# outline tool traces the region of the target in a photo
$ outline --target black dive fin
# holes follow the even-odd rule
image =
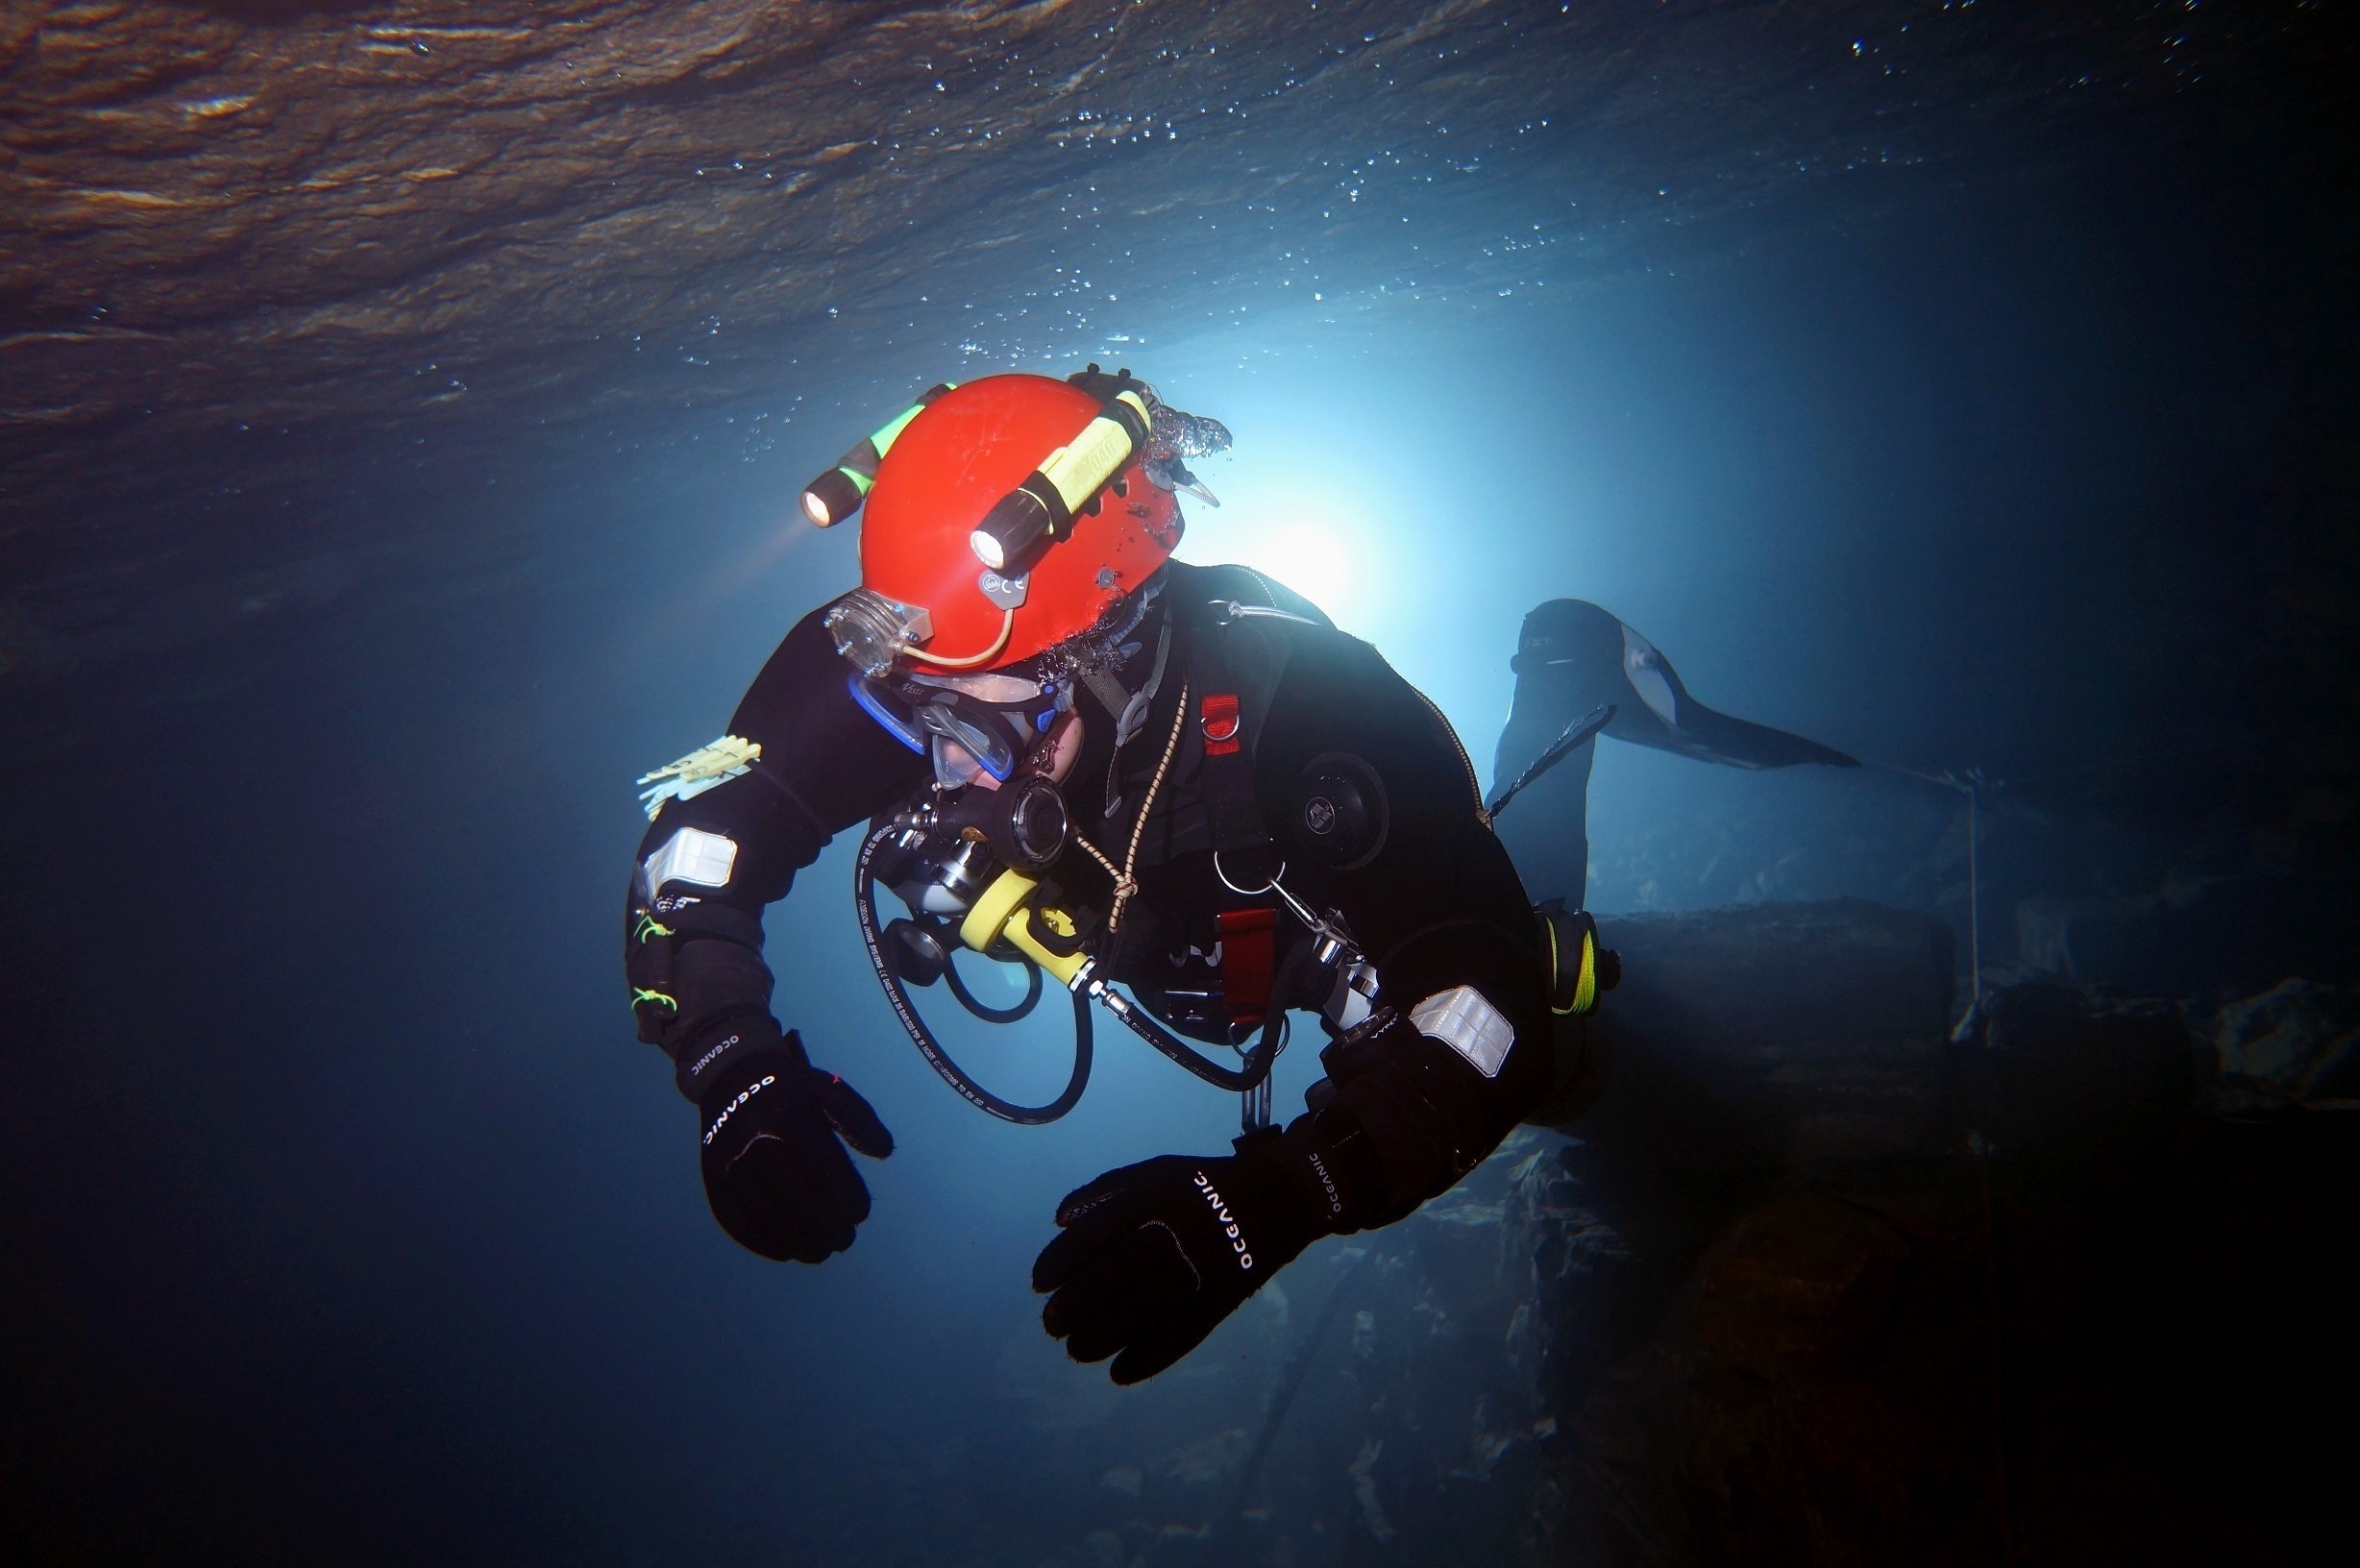
[[[1609,724],[1607,733],[1636,744],[1654,746],[1700,760],[1745,768],[1763,769],[1813,764],[1841,767],[1858,767],[1856,758],[1794,734],[1720,713],[1694,699],[1668,659],[1626,623],[1617,623],[1624,642],[1622,674],[1649,712],[1632,715],[1633,723]]]
[[[1811,764],[1849,768],[1860,766],[1856,758],[1793,733],[1722,714],[1689,698],[1681,703],[1679,728],[1619,736],[1645,745],[1654,745],[1706,761],[1755,769],[1768,769]]]

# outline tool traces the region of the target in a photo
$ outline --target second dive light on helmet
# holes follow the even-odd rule
[[[1126,388],[1103,403],[1096,417],[1067,445],[1056,450],[1016,488],[996,502],[971,535],[971,547],[982,565],[1006,577],[1028,573],[1049,544],[1069,536],[1075,518],[1137,455],[1148,439],[1150,415],[1139,392]]]
[[[922,409],[957,383],[939,383],[920,395],[916,402],[885,426],[848,450],[838,463],[813,480],[802,493],[800,503],[807,520],[824,529],[847,519],[859,509],[873,485],[882,459],[899,434]]]

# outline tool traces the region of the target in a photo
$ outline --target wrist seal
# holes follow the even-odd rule
[[[775,1021],[765,1015],[720,1020],[684,1046],[676,1064],[676,1083],[684,1097],[701,1106],[716,1089],[767,1061],[798,1067],[808,1066],[808,1058],[796,1032],[781,1033]]]
[[[736,942],[717,935],[676,940],[672,961],[673,990],[679,1002],[676,1020],[658,1042],[675,1063],[676,1086],[685,1098],[697,1103],[735,1057],[750,1050],[777,1049],[782,1043],[781,1030],[770,1013],[773,978],[757,953]]]

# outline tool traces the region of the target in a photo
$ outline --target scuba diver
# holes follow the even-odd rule
[[[1512,668],[1517,676],[1510,717],[1497,745],[1495,777],[1517,781],[1493,806],[1515,795],[1528,800],[1503,838],[1531,887],[1579,908],[1585,901],[1587,870],[1586,794],[1596,733],[1700,760],[1757,770],[1807,764],[1857,768],[1857,759],[1797,735],[1724,715],[1697,701],[1661,653],[1643,635],[1596,604],[1569,599],[1543,602],[1525,617]],[[1512,770],[1537,758],[1544,759],[1518,777]]]
[[[865,823],[854,899],[865,943],[897,1021],[935,1069],[977,1108],[1023,1123],[1063,1115],[1088,1080],[1095,1008],[1204,1082],[1241,1095],[1244,1130],[1226,1154],[1163,1156],[1101,1174],[1066,1197],[1031,1274],[1048,1333],[1125,1384],[1168,1368],[1315,1239],[1396,1221],[1473,1169],[1552,1089],[1551,1014],[1595,1000],[1594,933],[1538,922],[1484,810],[1473,770],[1445,720],[1368,645],[1340,632],[1311,602],[1247,568],[1179,563],[1179,490],[1213,499],[1185,463],[1229,446],[1219,424],[1166,405],[1143,380],[1093,366],[1067,380],[1015,373],[931,390],[809,487],[802,508],[824,527],[860,511],[860,587],[803,617],[762,669],[721,740],[641,780],[652,821],[639,848],[627,919],[626,963],[641,1039],[667,1052],[679,1091],[699,1108],[703,1187],[720,1227],[760,1256],[817,1263],[851,1245],[872,1199],[846,1148],[881,1159],[894,1142],[873,1108],[775,1020],[760,916],[835,834]],[[993,1022],[1025,1014],[1047,975],[1070,995],[1076,1038],[1072,1079],[1048,1105],[1003,1100],[951,1060],[916,996],[935,990]],[[1326,1042],[1304,1115],[1271,1125],[1268,1074],[1293,1008],[1315,1014]],[[1029,988],[1015,1007],[987,1007],[960,974],[961,961],[1018,965]],[[1581,955],[1561,982],[1547,954]],[[880,888],[907,912],[880,920]]]

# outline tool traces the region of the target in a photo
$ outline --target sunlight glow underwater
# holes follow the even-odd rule
[[[1292,498],[1275,502],[1260,485],[1240,481],[1229,488],[1239,499],[1217,510],[1200,503],[1191,508],[1186,554],[1190,559],[1239,561],[1313,599],[1342,626],[1365,626],[1386,618],[1395,597],[1393,576],[1380,538],[1372,538],[1368,523],[1348,524],[1332,502]]]

